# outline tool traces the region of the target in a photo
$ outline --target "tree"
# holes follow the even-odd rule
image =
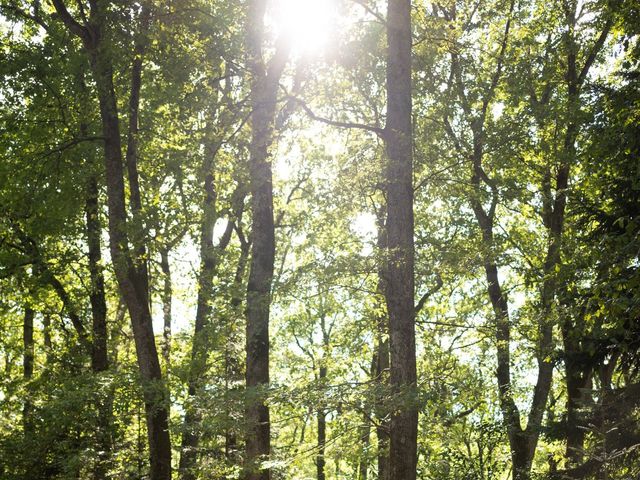
[[[272,175],[269,150],[272,146],[276,112],[278,87],[288,56],[287,43],[278,43],[274,56],[267,62],[264,58],[264,19],[267,0],[255,0],[248,4],[246,35],[247,64],[250,75],[251,114],[250,119],[251,133],[249,167],[252,223],[251,236],[251,257],[247,290],[246,365],[246,385],[248,389],[247,414],[248,429],[246,439],[247,480],[270,479],[270,470],[260,466],[260,462],[270,458],[270,429],[269,410],[264,401],[264,390],[269,385],[269,317],[275,256],[275,239],[273,205]]]
[[[54,5],[57,13],[70,32],[80,39],[88,56],[100,106],[104,147],[104,164],[107,189],[108,220],[111,255],[119,287],[128,309],[131,319],[144,393],[152,480],[168,480],[171,475],[171,443],[169,433],[167,400],[153,330],[151,314],[149,310],[149,284],[143,240],[137,237],[131,246],[127,229],[127,212],[126,207],[120,121],[113,81],[113,53],[109,44],[110,25],[106,5],[96,2],[90,3],[88,19],[79,23],[71,14],[62,0],[54,0]],[[144,44],[136,42],[130,93],[129,137],[126,157],[131,196],[131,207],[135,217],[139,215],[141,204],[138,181],[135,133],[139,101],[140,81]],[[141,24],[141,36],[146,33],[150,16],[149,7],[143,6],[139,19]]]
[[[390,383],[398,392],[409,393],[416,385],[414,280],[412,130],[411,105],[411,2],[406,0],[389,0],[387,15],[387,38],[388,46],[387,69],[387,120],[384,137],[388,162],[386,173],[387,213],[385,232],[388,254],[385,275],[384,289],[389,317],[390,363]],[[417,407],[414,399],[409,396],[391,417],[390,434],[390,477],[400,479],[416,479],[417,445]]]
[[[550,5],[536,0],[457,0],[446,3],[288,0],[145,2],[0,0],[0,315],[0,477],[10,480],[138,478],[199,480],[204,478],[433,479],[634,478],[640,473],[638,299],[638,7],[631,0],[558,1]]]

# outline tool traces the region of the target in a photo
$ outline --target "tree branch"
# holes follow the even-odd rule
[[[33,21],[47,31],[49,31],[49,27],[36,10],[33,14],[21,8],[14,4],[0,4],[0,11],[4,10],[13,12],[17,16],[25,20]]]
[[[60,18],[70,31],[86,42],[90,39],[90,34],[88,29],[75,20],[68,10],[63,0],[51,0]]]
[[[579,86],[583,83],[586,77],[598,54],[602,48],[613,25],[613,20],[611,17],[606,21],[605,25],[600,33],[587,58],[583,67],[578,76],[577,83]]]
[[[482,118],[484,119],[489,104],[493,98],[495,90],[501,77],[503,61],[507,46],[513,11],[515,4],[515,0],[511,0],[510,7],[503,37],[500,47],[496,69],[492,78],[490,86],[484,99],[483,98],[482,113]]]
[[[418,303],[415,307],[415,315],[417,315],[423,308],[429,298],[434,294],[441,289],[443,285],[443,281],[441,275],[436,272],[436,285],[432,288],[427,291],[420,299]]]
[[[374,133],[381,138],[384,138],[385,134],[385,130],[379,127],[363,124],[352,122],[345,122],[328,119],[315,114],[307,104],[301,99],[289,95],[287,98],[299,104],[305,112],[311,119],[333,126],[341,128],[360,129]]]
[[[366,0],[351,0],[352,2],[357,4],[361,6],[365,11],[373,16],[377,20],[384,25],[386,25],[386,20],[383,15],[382,15],[371,8],[365,1]]]

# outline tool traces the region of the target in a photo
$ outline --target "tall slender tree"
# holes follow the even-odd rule
[[[411,0],[389,0],[387,11],[387,70],[386,79],[387,101],[387,117],[384,137],[387,157],[386,174],[387,214],[386,227],[387,255],[385,293],[389,323],[390,359],[390,383],[395,392],[401,395],[401,401],[392,415],[390,429],[390,479],[411,480],[416,478],[418,411],[415,395],[416,383],[415,318],[414,297],[414,234],[413,189],[412,83],[411,50],[412,46],[411,23]]]
[[[273,140],[279,82],[287,62],[289,45],[285,38],[279,41],[274,55],[268,62],[264,57],[264,18],[267,4],[267,0],[251,0],[248,4],[246,42],[247,63],[250,80],[251,114],[250,119],[251,137],[249,149],[249,166],[252,222],[251,237],[251,256],[247,295],[246,354],[246,385],[249,390],[246,411],[248,425],[246,439],[247,480],[269,480],[270,468],[260,466],[261,461],[268,459],[271,450],[269,409],[264,400],[264,390],[269,384],[269,319],[275,256],[275,234],[273,200],[273,188],[270,150]]]
[[[80,39],[88,57],[99,102],[104,146],[104,162],[107,191],[108,223],[111,256],[120,291],[129,311],[134,334],[137,356],[143,387],[150,460],[150,476],[152,480],[169,480],[171,476],[171,442],[168,429],[169,425],[166,388],[162,375],[153,329],[149,298],[149,283],[143,242],[137,235],[133,247],[129,240],[124,178],[124,161],[121,140],[121,124],[118,112],[118,100],[114,86],[114,52],[110,42],[113,31],[109,21],[108,7],[104,2],[90,1],[88,15],[81,9],[81,21],[74,18],[63,0],[52,0],[57,14],[69,31]],[[127,167],[132,195],[132,211],[139,213],[139,188],[137,184],[137,157],[133,149],[127,156]],[[139,92],[139,72],[135,63],[130,94],[133,115],[137,115]],[[130,118],[130,131],[134,137],[137,126],[136,118]],[[142,56],[136,43],[134,62]],[[142,20],[143,26],[148,20],[143,16]],[[135,139],[129,146],[135,148]]]

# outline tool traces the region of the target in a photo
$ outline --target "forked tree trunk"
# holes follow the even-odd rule
[[[126,215],[120,132],[113,81],[111,62],[104,51],[96,50],[91,52],[92,67],[99,95],[101,115],[105,140],[105,164],[109,217],[110,248],[118,285],[131,317],[138,362],[142,378],[148,435],[152,480],[170,480],[171,473],[171,448],[168,427],[168,411],[166,389],[162,377],[154,335],[151,315],[149,307],[148,280],[145,274],[145,267],[137,268],[130,251],[126,231]]]
[[[250,247],[244,235],[242,228],[242,219],[244,207],[244,191],[239,191],[240,195],[234,208],[237,225],[238,236],[240,241],[240,255],[234,276],[233,291],[230,303],[230,316],[227,321],[227,338],[225,350],[225,393],[228,394],[237,387],[243,378],[242,361],[238,356],[234,347],[239,344],[239,334],[236,327],[243,315],[241,307],[244,296],[241,290],[245,277]],[[225,431],[225,455],[228,462],[236,463],[238,458],[238,429],[230,423],[234,411],[233,407],[234,403],[230,401],[225,412],[230,426]],[[243,186],[238,188],[243,190]]]
[[[577,155],[576,144],[580,127],[580,92],[596,57],[603,47],[613,25],[613,12],[605,11],[606,19],[582,66],[578,65],[579,46],[576,41],[576,31],[578,20],[578,2],[565,2],[565,11],[566,31],[564,42],[566,50],[566,65],[565,81],[567,89],[565,112],[568,121],[558,169],[555,176],[555,195],[551,201],[551,192],[545,192],[550,199],[545,214],[544,222],[549,236],[549,243],[545,265],[545,285],[543,291],[543,307],[549,308],[557,289],[556,271],[561,262],[561,251],[564,229],[565,213],[571,168],[575,164]],[[567,396],[566,458],[569,467],[576,467],[582,464],[585,435],[586,430],[579,411],[585,399],[584,390],[591,381],[591,371],[589,365],[581,365],[575,359],[583,355],[579,343],[579,337],[585,333],[568,319],[564,324],[562,330],[565,353],[565,365]],[[569,473],[568,478],[579,478],[575,473]]]
[[[248,394],[252,399],[248,401],[247,410],[248,431],[246,441],[247,457],[250,472],[247,478],[251,480],[265,480],[270,478],[269,470],[257,467],[257,463],[267,458],[270,453],[270,429],[269,410],[257,389],[267,388],[269,381],[269,320],[271,287],[274,269],[275,247],[271,165],[268,161],[268,148],[271,141],[271,126],[275,112],[275,99],[271,99],[273,106],[266,104],[268,95],[262,90],[266,87],[256,82],[253,95],[252,134],[250,153],[250,162],[252,226],[252,241],[250,271],[247,292],[246,373],[246,384],[248,389],[254,389]]]
[[[139,265],[139,258],[131,250],[128,235],[120,123],[117,108],[117,102],[113,79],[112,49],[104,37],[108,24],[106,6],[99,2],[90,2],[89,20],[82,25],[70,15],[63,0],[52,0],[58,15],[70,31],[80,38],[89,57],[99,102],[104,144],[104,160],[107,191],[108,223],[111,256],[118,285],[130,315],[143,389],[150,458],[150,480],[171,480],[171,445],[168,427],[168,397],[162,375],[155,341],[149,304],[148,280],[145,267]]]
[[[470,158],[472,167],[470,203],[480,230],[482,239],[482,257],[488,294],[495,316],[495,332],[497,365],[496,374],[501,412],[503,416],[509,442],[512,464],[512,473],[514,480],[528,480],[540,433],[540,429],[552,379],[552,364],[550,360],[550,349],[552,345],[552,325],[547,321],[541,321],[537,349],[538,375],[528,416],[526,429],[521,427],[521,415],[513,397],[511,375],[511,357],[510,353],[511,327],[508,297],[501,284],[495,253],[494,236],[494,229],[495,214],[499,199],[498,185],[486,173],[483,167],[486,113],[495,96],[495,92],[503,72],[503,62],[508,43],[515,2],[511,2],[510,9],[498,54],[496,58],[497,64],[489,86],[484,92],[476,118],[469,118],[473,142]],[[463,109],[467,112],[471,112],[473,107],[464,93],[464,83],[459,60],[457,54],[452,53],[452,78],[457,82]],[[490,204],[488,208],[483,204],[484,184],[491,190]],[[453,135],[449,124],[449,136]],[[461,148],[458,143],[456,147],[460,153]]]

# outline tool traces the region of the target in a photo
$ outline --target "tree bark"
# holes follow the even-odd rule
[[[377,248],[379,257],[378,264],[378,280],[376,288],[375,300],[377,307],[374,314],[375,326],[375,343],[373,363],[373,378],[378,388],[377,396],[375,400],[374,411],[377,421],[376,427],[377,449],[377,479],[382,480],[390,480],[389,453],[389,433],[390,429],[388,409],[385,405],[385,393],[389,383],[390,356],[389,347],[389,327],[387,313],[382,311],[387,307],[383,304],[386,297],[385,288],[387,259],[386,209],[378,209],[376,213],[377,233]]]
[[[250,118],[251,136],[249,151],[249,164],[252,222],[250,271],[247,288],[246,363],[246,385],[248,392],[246,407],[247,430],[246,435],[246,480],[270,480],[270,469],[261,466],[261,462],[268,459],[270,454],[270,425],[269,410],[264,400],[264,390],[269,384],[269,318],[275,255],[275,231],[273,205],[272,174],[269,150],[273,142],[278,84],[288,57],[288,51],[279,44],[272,59],[266,64],[263,57],[263,40],[266,0],[251,0],[248,5],[247,30],[246,42],[249,72],[251,76],[250,98],[252,110]]]
[[[390,478],[397,480],[412,480],[416,479],[418,410],[415,397],[416,379],[414,285],[414,238],[412,131],[411,28],[411,0],[389,0],[387,14],[387,119],[384,137],[388,164],[386,170],[387,210],[387,256],[385,289],[387,309],[389,318],[390,364],[390,383],[394,392],[400,395],[401,403],[392,415],[390,427]]]
[[[171,480],[171,445],[168,427],[168,396],[161,372],[155,341],[149,303],[148,280],[145,268],[139,268],[129,245],[125,196],[123,160],[117,102],[113,79],[112,47],[104,36],[108,24],[106,8],[103,3],[92,1],[88,21],[84,25],[77,22],[68,11],[63,0],[53,0],[56,11],[69,30],[80,38],[89,57],[98,97],[104,142],[104,159],[109,217],[108,226],[111,256],[119,288],[130,314],[137,356],[143,387],[150,458],[150,480]]]
[[[97,372],[108,370],[107,339],[107,309],[105,295],[105,285],[103,271],[101,265],[102,258],[101,251],[101,241],[100,236],[102,231],[99,217],[98,188],[97,178],[91,174],[87,184],[87,195],[85,209],[88,252],[89,268],[91,283],[90,298],[92,317],[92,371]]]
[[[317,436],[317,451],[316,460],[317,480],[325,480],[326,477],[325,472],[325,467],[326,463],[325,459],[326,437],[326,410],[322,407],[318,409],[317,416],[317,427],[318,431]],[[322,365],[319,369],[318,376],[319,381],[323,386],[327,376],[327,367]]]
[[[107,342],[107,311],[104,276],[101,264],[102,259],[100,236],[102,232],[99,215],[98,182],[95,175],[90,175],[87,185],[85,208],[88,251],[89,269],[91,282],[90,297],[92,320],[92,329],[91,360],[92,370],[96,375],[109,369]],[[112,421],[111,394],[104,397],[99,394],[96,407],[98,411],[96,434],[96,445],[99,453],[93,473],[94,479],[101,480],[107,478],[108,465],[111,449],[111,425]]]
[[[35,313],[33,309],[27,306],[24,311],[23,324],[23,377],[26,382],[30,382],[33,376],[35,352],[33,330],[34,330],[34,319]],[[33,423],[31,418],[32,402],[28,392],[25,398],[23,408],[23,425],[25,436],[33,434]]]
[[[225,249],[231,238],[233,223],[229,222],[218,247],[214,246],[213,231],[217,219],[215,182],[214,175],[214,158],[218,149],[214,148],[205,158],[203,169],[204,178],[202,212],[200,235],[200,256],[201,262],[198,280],[198,290],[197,305],[188,384],[189,401],[192,402],[202,385],[202,379],[207,367],[206,362],[209,347],[207,327],[212,311],[211,303],[213,295],[213,281],[217,270],[218,260],[218,251]],[[187,405],[183,425],[183,431],[180,462],[179,467],[181,478],[185,480],[192,480],[196,477],[194,471],[197,461],[197,451],[200,439],[197,429],[200,421],[200,417],[193,405]]]
[[[32,399],[32,388],[30,384],[33,376],[34,368],[35,349],[33,332],[35,311],[29,306],[26,306],[24,311],[23,324],[23,378],[26,384],[22,415],[23,431],[24,440],[26,446],[30,446],[35,440],[36,431],[32,415],[33,406]],[[41,475],[39,464],[39,458],[30,458],[28,454],[25,457],[25,474],[24,479],[29,480],[33,478],[37,478]]]
[[[172,329],[172,287],[171,270],[169,262],[169,253],[168,248],[164,248],[160,251],[161,259],[161,268],[163,275],[162,308],[163,314],[163,336],[162,355],[164,360],[165,368],[168,371],[170,364]]]
[[[231,317],[228,321],[227,328],[227,338],[225,350],[225,387],[227,394],[242,381],[243,375],[241,364],[241,360],[235,353],[234,345],[238,345],[238,334],[236,330],[237,320],[243,316],[241,309],[243,295],[241,289],[244,282],[250,246],[244,235],[242,227],[242,219],[244,208],[244,200],[245,194],[243,190],[235,203],[236,228],[240,242],[240,254],[234,276],[233,290],[231,300]],[[229,426],[225,432],[225,454],[229,462],[237,462],[238,446],[238,438],[237,429]],[[231,420],[232,408],[226,410],[227,418]],[[228,406],[234,405],[230,401]]]

